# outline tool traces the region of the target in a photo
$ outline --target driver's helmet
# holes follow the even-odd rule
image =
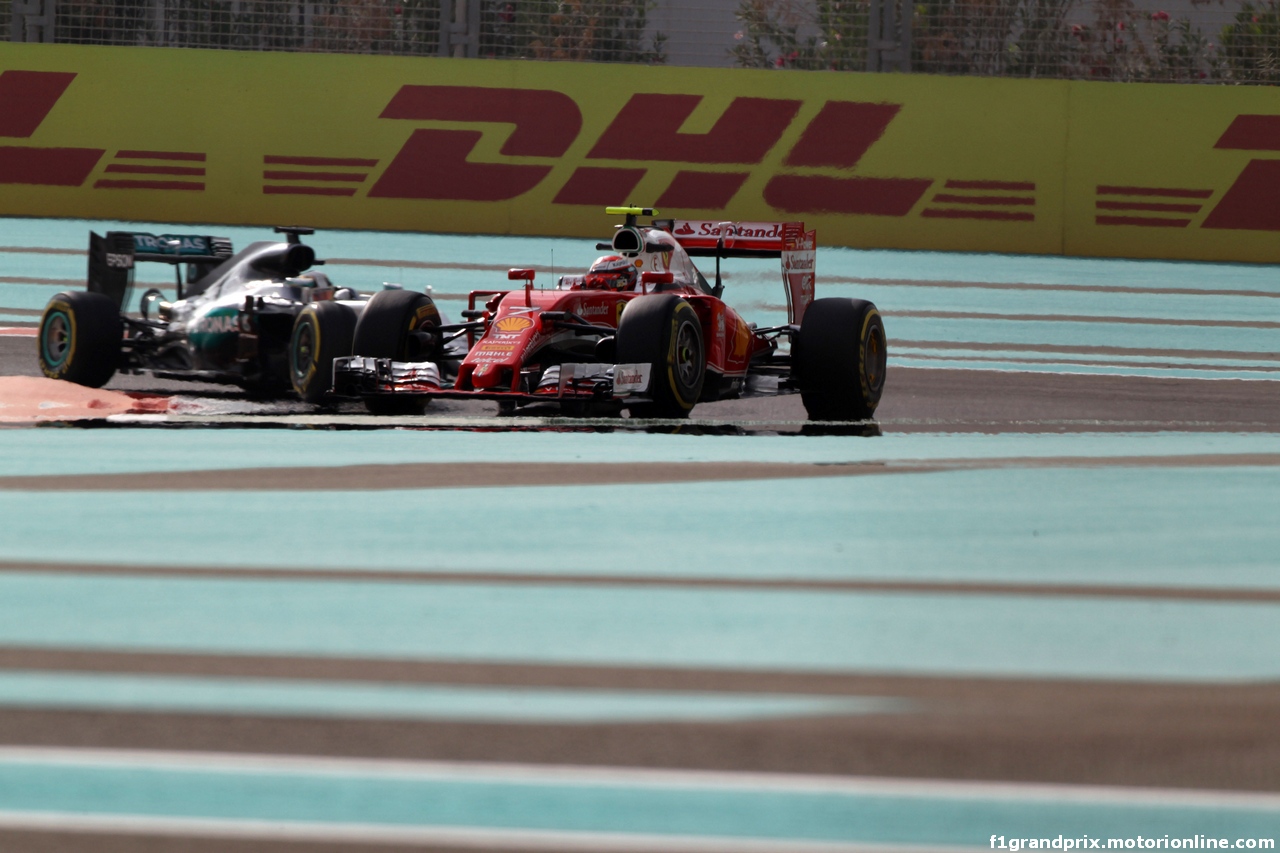
[[[631,261],[619,255],[607,255],[599,258],[591,265],[586,277],[586,286],[603,289],[626,290],[634,289],[637,278],[637,269]]]

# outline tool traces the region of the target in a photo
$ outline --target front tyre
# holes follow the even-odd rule
[[[58,293],[48,304],[41,318],[37,339],[40,366],[46,376],[96,388],[101,387],[113,376],[120,363],[123,323],[115,302],[104,294],[78,291]]]
[[[413,361],[439,360],[441,353],[440,338],[435,332],[441,324],[439,312],[431,298],[425,294],[401,290],[385,290],[374,295],[367,304],[355,327],[352,355],[406,362]],[[428,402],[427,398],[419,396],[369,395],[364,398],[365,407],[374,415],[421,414]]]
[[[650,384],[651,404],[630,406],[632,414],[637,417],[686,418],[701,394],[706,365],[699,317],[689,303],[675,293],[633,298],[625,308],[619,321],[616,339],[616,359],[619,364],[646,363],[652,365]]]
[[[325,301],[307,305],[298,315],[295,321],[288,351],[290,376],[293,387],[303,401],[313,404],[320,403],[331,389],[333,378],[333,359],[351,354],[357,320],[355,313],[350,307],[336,302]]]
[[[793,367],[810,420],[866,420],[873,416],[883,391],[886,371],[887,349],[883,320],[873,303],[864,300],[840,298],[814,300],[805,311],[798,337],[793,346]]]

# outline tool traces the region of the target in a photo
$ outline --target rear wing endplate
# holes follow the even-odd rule
[[[816,274],[816,230],[806,231],[802,222],[727,222],[710,221],[655,220],[654,225],[669,231],[691,257],[742,258],[780,258],[789,324],[800,324],[807,306],[814,300]]]

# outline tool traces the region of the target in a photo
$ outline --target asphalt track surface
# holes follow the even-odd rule
[[[866,253],[859,277],[822,255],[818,265],[874,291],[897,347],[875,428],[807,429],[797,398],[732,401],[695,408],[692,428],[559,422],[532,431],[485,404],[434,403],[426,417],[373,431],[352,403],[313,413],[220,388],[118,376],[109,387],[177,396],[180,430],[129,421],[112,428],[0,429],[0,516],[0,848],[7,851],[928,850],[988,847],[988,836],[1280,836],[1280,525],[1280,432],[1274,272],[1250,267],[1073,263],[1047,270],[1026,259],[970,275],[961,256],[928,271],[918,254]],[[33,269],[15,275],[8,324],[30,327],[23,287],[47,296],[65,272]],[[33,338],[0,335],[0,376],[36,375]]]
[[[1258,382],[1244,379],[1199,379],[914,368],[898,366],[888,370],[888,392],[877,412],[876,425],[881,432],[937,432],[1190,431],[1271,432],[1280,430],[1280,394],[1260,393]],[[146,375],[114,377],[107,388],[182,397],[194,409],[204,406],[213,414],[257,413],[264,408],[280,414],[310,413],[318,410],[288,401],[262,401],[233,387],[157,379]],[[806,417],[798,396],[783,396],[700,404],[691,414],[695,422],[736,426],[743,431],[801,432]],[[0,337],[0,376],[40,376],[32,337]],[[431,418],[492,418],[498,425],[496,404],[481,402],[435,401],[427,409],[428,424]],[[365,415],[361,403],[341,402],[320,411],[337,417]],[[517,429],[523,421],[516,417],[509,422]]]

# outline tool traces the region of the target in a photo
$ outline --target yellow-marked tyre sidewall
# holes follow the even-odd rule
[[[864,319],[859,339],[858,358],[858,376],[864,401],[873,410],[877,406],[884,388],[884,366],[880,357],[876,356],[877,364],[873,365],[867,362],[873,354],[869,350],[873,335],[879,330],[876,346],[883,350],[886,340],[883,328],[883,321],[877,310],[873,307],[867,313]],[[872,370],[879,371],[878,383],[871,374]]]
[[[793,343],[793,375],[798,381],[804,405],[811,420],[852,421],[873,418],[884,388],[883,360],[887,352],[887,342],[881,317],[875,305],[865,300],[846,298],[824,298],[813,301],[806,310],[798,337]],[[883,347],[878,354],[869,349],[873,338]],[[872,356],[876,358],[875,366],[867,363]],[[878,382],[873,374],[880,369]]]
[[[375,294],[364,308],[355,331],[352,355],[405,361],[408,336],[426,325],[439,325],[439,312],[430,296],[412,291],[398,290],[385,290]]]
[[[299,315],[291,338],[289,356],[291,381],[296,392],[305,399],[317,372],[319,354],[321,350],[321,329],[313,306],[307,306]],[[296,356],[297,338],[304,324],[310,327],[312,339],[312,353],[308,370],[304,377],[299,377],[296,365]]]
[[[629,301],[619,321],[615,352],[618,363],[651,364],[650,402],[639,402],[628,407],[636,417],[685,418],[699,399],[705,377],[705,350],[700,319],[691,304],[674,294],[645,295]],[[688,387],[683,384],[680,374],[680,337],[682,329],[687,323],[690,327],[697,350],[695,356],[697,371]]]
[[[671,319],[671,325],[667,335],[669,339],[666,354],[666,365],[667,383],[675,402],[686,411],[693,409],[693,402],[685,400],[682,395],[676,375],[677,351],[678,334],[681,322],[679,316],[679,307]]]
[[[693,325],[696,331],[700,332],[700,326],[696,313],[688,303],[682,300],[677,304],[672,312],[671,323],[668,333],[668,344],[666,350],[666,368],[668,387],[674,402],[687,413],[694,407],[701,392],[702,383],[705,379],[705,371],[694,389],[690,389],[688,400],[683,393],[676,372],[679,357],[678,348],[680,327],[686,320]],[[705,361],[705,349],[701,355]]]
[[[48,304],[42,316],[37,341],[41,370],[47,377],[61,380],[65,378],[74,360],[77,335],[75,310],[65,301],[56,299]],[[69,348],[64,358],[55,366],[50,366],[47,360],[46,337],[46,329],[52,314],[61,312],[67,319],[69,338]]]
[[[411,333],[422,329],[425,325],[429,325],[439,327],[441,323],[439,312],[437,306],[432,301],[418,307],[412,316],[409,329],[407,331]]]
[[[354,333],[357,320],[352,308],[337,302],[320,302],[305,306],[296,319],[289,346],[289,376],[295,391],[306,403],[321,404],[331,391],[334,358],[351,355]],[[301,375],[297,369],[299,337],[306,329],[311,337],[310,363]]]
[[[42,315],[37,337],[38,355],[42,371],[46,376],[95,388],[101,387],[109,381],[120,365],[124,328],[119,308],[113,300],[103,294],[86,291],[70,291],[54,295]],[[50,360],[49,341],[50,327],[59,317],[64,318],[67,336],[64,354],[56,364]]]

